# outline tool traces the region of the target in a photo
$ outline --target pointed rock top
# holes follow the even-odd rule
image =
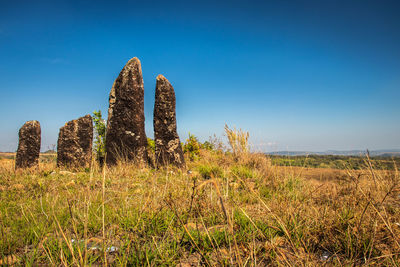
[[[136,64],[140,65],[141,64],[140,60],[136,57],[131,58],[129,61],[128,61],[126,65]]]
[[[169,82],[163,75],[159,74],[156,79],[156,80],[160,80],[167,81],[169,84]]]

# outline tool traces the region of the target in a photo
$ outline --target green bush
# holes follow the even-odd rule
[[[254,178],[255,176],[255,174],[253,170],[245,166],[240,165],[238,166],[233,166],[231,169],[232,174],[233,174],[239,177],[240,178]]]
[[[94,149],[96,154],[96,159],[102,164],[104,160],[105,154],[105,142],[106,128],[106,124],[105,120],[103,120],[101,112],[101,110],[99,110],[93,112],[93,118],[95,133]]]
[[[211,150],[209,151],[214,150],[214,146],[211,142],[207,141],[205,141],[202,145],[201,143],[201,147],[202,149]]]
[[[153,139],[149,138],[147,138],[147,148],[153,153],[155,153],[155,141]]]
[[[203,178],[208,179],[218,177],[223,177],[223,172],[222,168],[218,166],[206,165],[201,165],[199,166],[198,167],[198,171]]]
[[[194,135],[189,133],[189,137],[183,147],[183,149],[184,153],[188,153],[189,155],[190,160],[193,160],[198,159],[200,152],[200,144],[198,140]]]

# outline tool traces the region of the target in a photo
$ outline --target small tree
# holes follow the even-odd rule
[[[205,141],[202,145],[201,143],[201,148],[207,150],[211,151],[214,150],[214,145],[209,141]]]
[[[148,150],[152,153],[155,153],[155,141],[153,139],[149,138],[147,138],[147,146]]]
[[[183,147],[183,151],[184,153],[188,153],[189,155],[190,160],[193,160],[198,158],[200,153],[200,144],[198,140],[193,134],[189,133],[189,137],[186,141]]]
[[[106,127],[106,123],[104,119],[102,117],[101,110],[99,110],[93,112],[93,119],[95,132],[95,136],[94,149],[96,154],[96,158],[99,162],[101,166],[102,165],[104,161],[105,155],[105,141]]]

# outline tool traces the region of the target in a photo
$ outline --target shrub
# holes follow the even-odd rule
[[[223,170],[219,166],[205,165],[201,165],[197,167],[200,174],[203,178],[208,179],[218,177],[223,177]]]
[[[209,141],[205,141],[202,145],[201,143],[201,148],[203,149],[210,150],[210,151],[214,149],[214,145],[210,142]]]
[[[193,134],[189,133],[189,137],[183,147],[183,149],[184,153],[188,153],[189,155],[190,160],[193,160],[198,159],[200,152],[200,144],[198,140]]]
[[[94,124],[95,136],[94,148],[96,155],[96,159],[102,164],[104,160],[105,154],[105,140],[106,128],[106,124],[105,120],[103,120],[101,112],[101,110],[99,110],[93,112],[93,120]]]
[[[256,176],[254,172],[254,171],[249,168],[248,167],[239,165],[240,166],[235,166],[231,168],[231,173],[239,177],[240,178],[252,178]]]
[[[155,141],[153,139],[149,138],[147,138],[147,147],[150,152],[155,153]]]

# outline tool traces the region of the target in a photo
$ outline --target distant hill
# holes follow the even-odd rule
[[[322,152],[300,151],[286,151],[268,152],[265,154],[271,155],[292,156],[317,155],[331,155],[352,156],[357,156],[364,155],[366,154],[366,150],[350,150],[346,151],[336,150],[329,150]],[[369,151],[371,157],[372,156],[393,157],[400,157],[400,149],[392,149],[388,150],[375,150]]]

